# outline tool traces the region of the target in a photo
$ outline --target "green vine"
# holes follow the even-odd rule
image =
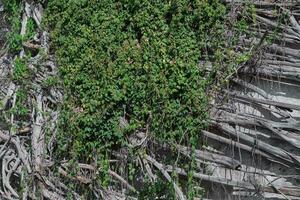
[[[237,65],[248,60],[249,54],[241,52],[237,53],[235,47],[241,34],[245,33],[251,20],[251,14],[236,20],[236,24],[230,24],[228,16],[229,8],[217,0],[176,0],[168,1],[156,0],[152,1],[146,0],[106,0],[100,1],[76,0],[51,0],[48,4],[46,23],[51,31],[52,49],[56,51],[56,56],[64,86],[66,96],[61,111],[60,124],[58,138],[58,149],[56,153],[58,159],[67,158],[86,163],[94,162],[94,153],[103,155],[119,148],[128,148],[128,137],[140,131],[146,131],[153,140],[169,144],[186,144],[192,148],[192,154],[188,178],[188,187],[189,199],[193,199],[197,193],[194,189],[192,176],[195,169],[194,149],[199,145],[199,132],[207,127],[210,96],[210,92],[217,89],[226,82],[226,78],[235,70]],[[199,61],[212,62],[213,69],[209,72],[199,65]],[[134,165],[130,162],[129,181],[137,171]],[[128,124],[124,127],[120,126],[120,119],[125,119]],[[230,41],[226,34],[230,29],[233,33],[233,37]],[[156,187],[161,188],[159,180]],[[148,190],[156,191],[155,187]],[[106,162],[100,164],[106,167]],[[105,180],[102,185],[108,185]]]

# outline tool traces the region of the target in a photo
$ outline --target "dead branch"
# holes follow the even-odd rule
[[[145,159],[154,165],[164,176],[170,183],[172,183],[178,199],[183,200],[187,199],[186,198],[185,196],[177,184],[173,181],[171,177],[168,173],[163,167],[163,165],[158,162],[154,159],[148,155],[145,155]]]
[[[116,173],[114,171],[110,170],[107,172],[112,176],[118,180],[123,184],[130,190],[133,192],[137,192],[135,188],[129,184],[126,180]]]

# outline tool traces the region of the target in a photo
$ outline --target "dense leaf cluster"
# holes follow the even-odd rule
[[[63,107],[60,136],[58,140],[63,151],[67,153],[71,152],[83,159],[87,159],[91,152],[107,150],[108,147],[125,145],[127,136],[138,131],[146,131],[149,136],[162,141],[173,142],[198,134],[205,124],[207,117],[208,101],[207,90],[212,82],[212,76],[205,76],[204,70],[199,67],[199,60],[212,60],[216,69],[226,60],[228,49],[222,48],[230,44],[225,38],[225,29],[226,7],[217,0],[155,0],[151,1],[147,0],[91,0],[51,0],[48,6],[48,24],[52,30],[52,43],[56,53],[67,96]],[[129,122],[125,129],[120,124],[121,117]]]
[[[19,0],[4,0],[3,2],[5,10],[5,11],[8,15],[8,19],[10,26],[10,31],[7,35],[8,44],[10,52],[15,53],[19,52],[21,50],[22,44],[22,36],[20,35],[21,25],[20,21],[21,15],[21,8],[20,10],[21,1]]]

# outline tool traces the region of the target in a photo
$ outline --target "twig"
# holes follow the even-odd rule
[[[153,164],[159,171],[160,169],[160,171],[169,182],[172,183],[177,196],[180,200],[185,200],[186,198],[181,190],[173,180],[172,182],[172,179],[169,174],[163,167],[163,165],[158,162],[153,158],[148,155],[145,155],[146,160],[147,160]]]
[[[123,183],[121,184],[124,184],[127,188],[133,192],[137,192],[135,188],[132,186],[124,179],[119,175],[113,171],[112,170],[108,170],[108,172],[110,175],[114,177],[121,182]]]

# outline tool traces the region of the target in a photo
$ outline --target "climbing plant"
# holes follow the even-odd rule
[[[217,87],[232,71],[236,65],[247,60],[247,54],[237,53],[235,49],[236,38],[247,30],[247,20],[251,19],[251,14],[243,19],[237,19],[236,24],[229,23],[228,17],[229,9],[218,0],[176,0],[172,1],[158,0],[151,1],[147,0],[107,0],[97,1],[79,0],[50,0],[48,4],[48,11],[46,24],[51,31],[52,48],[55,52],[65,90],[65,100],[61,109],[57,156],[61,158],[66,158],[88,163],[94,161],[97,154],[110,153],[114,150],[124,147],[130,148],[129,137],[139,132],[144,132],[155,142],[171,144],[199,145],[198,136],[201,130],[205,128],[208,120],[209,100],[209,93],[211,89]],[[212,69],[207,72],[200,62],[212,63]],[[231,29],[233,38],[228,39],[228,33]]]

